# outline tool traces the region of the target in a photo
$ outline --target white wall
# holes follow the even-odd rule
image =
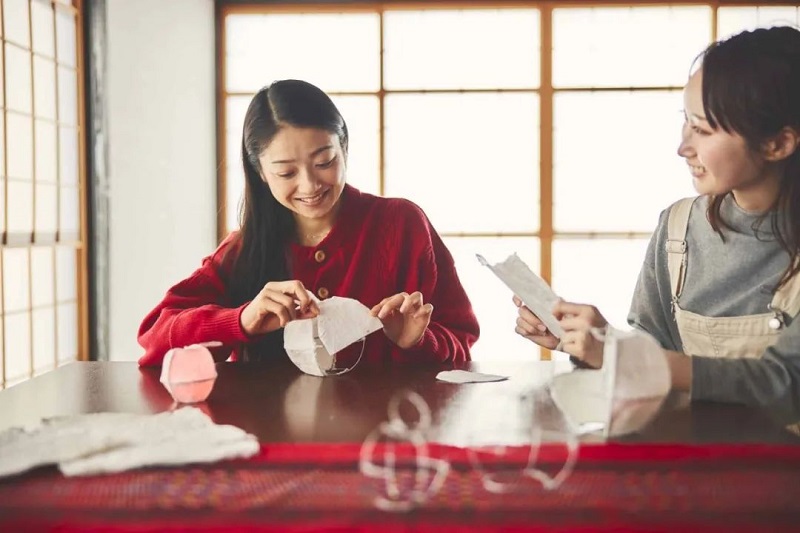
[[[216,238],[214,43],[214,0],[107,0],[107,72],[109,145],[110,275],[110,356],[112,360],[135,360],[142,352],[136,341],[136,331],[143,317],[160,299],[167,288],[192,272],[215,246]]]

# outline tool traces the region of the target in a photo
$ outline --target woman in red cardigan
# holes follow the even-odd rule
[[[421,209],[407,200],[378,197],[363,193],[345,183],[348,134],[345,121],[329,97],[315,86],[299,80],[282,80],[260,90],[250,103],[244,121],[242,152],[246,182],[240,232],[233,232],[191,276],[175,285],[141,323],[138,340],[145,350],[139,365],[159,365],[169,348],[217,340],[224,345],[212,351],[220,362],[233,354],[234,358],[253,360],[283,354],[283,327],[291,320],[316,316],[319,310],[307,291],[322,299],[334,296],[353,298],[372,308],[372,313],[382,321],[384,335],[377,333],[367,337],[363,359],[374,362],[407,361],[452,363],[470,360],[469,349],[479,336],[479,326],[456,272],[451,255]]]

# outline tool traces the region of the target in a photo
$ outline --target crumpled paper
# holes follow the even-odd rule
[[[56,464],[65,476],[76,476],[118,472],[146,466],[208,463],[230,458],[249,457],[258,452],[259,444],[257,438],[234,426],[216,424],[198,408],[184,407],[177,410],[151,415],[141,415],[125,413],[97,413],[51,418],[32,428],[12,428],[0,433],[0,478],[21,473],[39,466]]]
[[[364,338],[373,332],[383,328],[383,324],[378,318],[371,315],[369,308],[354,299],[339,297],[332,297],[326,300],[318,302],[319,313],[317,317],[289,322],[284,329],[284,347],[292,362],[301,370],[309,375],[324,376],[339,373],[335,369],[335,355],[348,346]]]
[[[556,376],[550,383],[551,396],[566,418],[578,432],[587,427],[602,429],[604,436],[617,436],[641,430],[657,413],[671,389],[671,375],[664,350],[652,336],[639,330],[621,331],[608,326],[605,333],[603,367],[597,370],[581,369]]]

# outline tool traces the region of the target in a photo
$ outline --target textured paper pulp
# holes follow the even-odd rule
[[[217,375],[214,359],[208,347],[222,346],[219,342],[208,343],[188,346],[184,348],[175,348],[168,351],[162,363],[162,369],[160,380],[175,401],[183,403],[194,403],[203,401],[209,396]]]
[[[383,325],[379,319],[371,315],[369,308],[354,299],[339,297],[332,297],[318,303],[320,314],[314,318],[292,321],[286,325],[284,333],[284,347],[291,360],[305,373],[317,376],[325,376],[327,371],[332,370],[334,362],[333,355],[377,330],[382,329]]]
[[[505,376],[486,374],[462,370],[450,370],[446,371],[442,371],[437,374],[436,379],[439,380],[451,383],[466,383],[489,382],[494,382],[507,380],[509,378]]]
[[[602,427],[607,436],[620,435],[637,431],[643,428],[659,410],[671,387],[671,377],[664,350],[649,334],[636,330],[625,332],[609,327],[606,333],[604,348],[604,366],[598,370],[575,370],[569,373],[556,376],[550,384],[551,393],[554,401],[574,427]]]
[[[252,456],[259,451],[259,443],[255,437],[234,426],[216,424],[200,410],[192,407],[185,407],[177,410],[153,415],[140,415],[124,413],[98,413],[61,417],[46,420],[32,429],[12,428],[0,433],[0,477],[17,474],[38,466],[57,464],[64,475],[73,476],[117,472],[140,467],[158,465],[173,465],[214,462],[221,459]]]
[[[552,334],[559,338],[563,336],[564,332],[558,321],[552,313],[553,306],[560,299],[546,282],[532,271],[516,254],[512,254],[502,262],[492,265],[481,254],[476,254],[479,261],[490,269],[507,287],[511,289],[534,314],[541,320]]]

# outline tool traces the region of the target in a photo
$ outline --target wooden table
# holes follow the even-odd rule
[[[466,368],[510,376],[506,382],[455,385],[438,381],[434,378],[441,368],[428,366],[397,366],[386,368],[360,366],[350,373],[339,377],[319,378],[303,374],[288,362],[279,360],[271,363],[224,363],[218,365],[219,376],[209,399],[199,406],[218,423],[233,424],[255,435],[263,442],[359,442],[388,417],[387,407],[393,394],[404,389],[418,392],[431,408],[432,424],[428,436],[431,440],[454,445],[467,445],[475,435],[488,434],[499,442],[514,444],[521,428],[513,413],[519,409],[520,395],[541,388],[553,375],[570,370],[569,363],[532,361],[518,362],[469,363]],[[33,424],[43,417],[107,411],[112,412],[155,413],[174,408],[173,400],[159,381],[160,368],[139,368],[135,363],[82,362],[71,364],[0,392],[0,430],[10,427]],[[800,439],[781,428],[760,411],[742,406],[707,403],[695,403],[688,407],[664,410],[641,432],[618,439],[626,442],[729,443],[760,442],[778,444],[798,444]],[[558,415],[552,406],[545,406],[536,414],[544,418]],[[417,416],[409,410],[401,413],[409,419]],[[583,436],[583,441],[596,441],[601,437]]]

